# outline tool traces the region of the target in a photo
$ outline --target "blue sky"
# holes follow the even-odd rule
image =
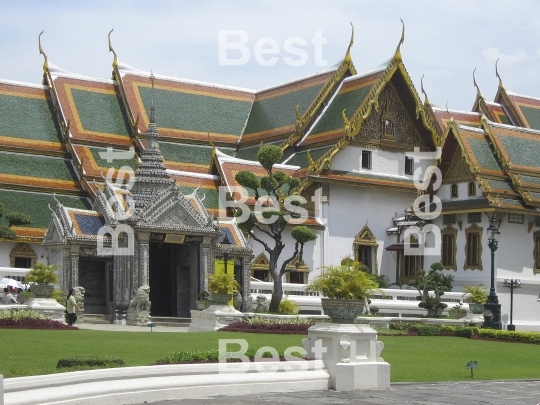
[[[375,0],[293,1],[165,1],[12,1],[0,0],[0,78],[35,83],[41,82],[43,58],[38,54],[37,34],[43,29],[42,45],[50,60],[63,69],[93,77],[110,78],[112,55],[108,51],[107,34],[113,27],[112,41],[119,58],[133,67],[165,75],[254,89],[262,89],[328,69],[342,58],[349,43],[351,21],[355,28],[355,40],[351,55],[359,73],[373,70],[392,57],[401,35],[401,17],[406,24],[405,42],[402,48],[403,61],[420,93],[420,78],[424,75],[424,86],[432,103],[456,109],[470,110],[477,94],[472,81],[473,68],[477,68],[476,77],[483,94],[493,100],[498,85],[494,65],[499,57],[499,70],[507,90],[540,98],[540,2],[534,0],[492,1]],[[242,31],[246,33],[251,56],[246,64],[238,66],[219,65],[219,30]],[[278,62],[271,66],[262,66],[253,56],[255,45],[262,38],[271,38],[279,45]],[[286,40],[299,37],[308,44],[302,48],[309,58],[301,67],[285,64],[284,57],[294,57],[283,49]],[[318,31],[327,42],[322,47],[322,58],[328,62],[326,66],[317,65],[311,40]]]

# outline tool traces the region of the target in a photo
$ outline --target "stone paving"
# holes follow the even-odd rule
[[[392,384],[390,390],[379,390],[344,392],[328,391],[317,391],[286,393],[271,393],[259,395],[231,396],[220,396],[201,399],[185,399],[168,401],[150,402],[154,405],[248,405],[256,404],[271,405],[307,405],[330,404],[378,405],[387,404],[444,405],[467,405],[471,404],[480,405],[490,404],[509,405],[540,405],[540,380],[530,380],[526,381],[492,381],[470,382],[434,383],[400,383]]]

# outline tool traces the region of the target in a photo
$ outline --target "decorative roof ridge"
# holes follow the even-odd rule
[[[53,80],[59,77],[90,81],[109,84],[116,85],[116,81],[108,79],[98,78],[84,75],[75,73],[61,68],[49,61],[48,66],[49,72]]]
[[[282,83],[275,85],[259,90],[255,90],[255,95],[260,95],[261,93],[277,89],[306,80],[308,80],[315,77],[324,75],[333,72],[338,71],[339,65],[337,66],[332,66],[330,69],[305,76]]]
[[[328,149],[329,147],[329,145],[324,145],[320,146],[317,146],[313,148],[298,150],[293,153],[285,160],[284,160],[283,164],[287,164],[285,163],[290,160],[295,156],[300,153],[315,151],[319,149],[324,149],[322,148]]]
[[[215,156],[218,160],[220,164],[227,163],[234,163],[243,164],[262,167],[262,166],[259,162],[248,160],[237,158],[226,154],[220,151],[216,148]],[[293,165],[279,164],[275,164],[272,168],[281,169],[285,169],[296,170],[300,169],[300,166]]]
[[[386,70],[386,66],[384,67],[376,68],[376,69],[363,73],[355,75],[353,75],[344,79],[343,82],[344,83],[361,79],[368,77],[377,73],[383,72]]]
[[[540,130],[537,130],[529,128],[512,125],[499,123],[487,120],[489,125],[491,126],[498,127],[515,131],[521,132],[532,133],[530,134],[540,135]]]
[[[213,83],[182,78],[177,77],[158,74],[154,74],[155,79],[164,80],[182,83],[198,85],[206,87],[237,91],[246,92],[255,95],[256,91],[252,89],[223,85],[217,83]],[[138,76],[147,78],[150,74],[150,72],[145,71],[138,69],[126,64],[119,59],[118,60],[118,70],[123,78],[127,74]]]
[[[76,213],[78,212],[87,214],[91,214],[94,216],[100,216],[104,217],[104,215],[99,213],[94,210],[87,210],[76,208],[68,207],[64,206],[64,208],[66,211],[67,212],[72,212]]]
[[[171,169],[167,169],[166,172],[172,175],[200,178],[214,180],[220,180],[220,177],[216,175],[207,174],[203,173],[198,173],[183,171]]]
[[[460,129],[463,129],[469,131],[481,133],[485,134],[486,133],[484,129],[475,127],[469,125],[463,124],[456,122],[456,127]]]
[[[411,182],[413,182],[413,178],[412,176],[408,177],[406,175],[400,176],[401,175],[390,174],[376,173],[369,170],[359,170],[355,169],[351,170],[341,170],[329,169],[335,171],[333,172],[347,173],[364,174],[373,177],[382,177],[393,178],[403,180],[407,180]],[[325,172],[320,172],[323,173]]]
[[[472,115],[476,115],[481,116],[482,114],[478,112],[462,110],[453,109],[449,109],[440,107],[433,104],[431,104],[432,109],[434,110],[438,110],[442,112],[446,112],[448,111],[466,114]]]
[[[484,100],[486,104],[491,105],[493,105],[503,107],[502,104],[486,100]]]
[[[516,93],[511,91],[509,91],[505,89],[506,94],[509,96],[519,97],[524,98],[536,100],[540,101],[540,98]]]
[[[49,90],[49,88],[47,85],[31,83],[27,82],[17,81],[5,79],[0,79],[0,85],[4,84],[7,85],[11,85],[16,86],[33,88],[45,90]]]

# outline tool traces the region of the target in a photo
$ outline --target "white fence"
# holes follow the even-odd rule
[[[420,301],[416,299],[419,295],[417,290],[407,289],[380,289],[385,295],[376,295],[371,301],[371,306],[375,306],[379,308],[379,314],[398,316],[419,315],[425,315],[426,311],[418,306]],[[301,312],[308,313],[317,313],[322,314],[322,310],[320,302],[320,296],[317,294],[306,294],[304,284],[283,283],[284,294],[292,301],[297,303]],[[273,290],[273,283],[257,281],[251,281],[251,293],[253,297],[253,305],[256,305],[256,297],[260,295],[264,296],[269,300]],[[449,305],[445,312],[450,309],[455,305],[462,304],[462,308],[470,312],[468,304],[464,302],[465,293],[459,292],[446,292],[441,298],[443,302]]]

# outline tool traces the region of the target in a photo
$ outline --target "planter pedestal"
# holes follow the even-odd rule
[[[384,347],[383,343],[377,340],[377,332],[366,324],[340,324],[318,323],[308,329],[308,339],[303,339],[303,345],[307,353],[306,358],[321,358],[317,353],[318,347],[322,352],[322,359],[329,373],[329,388],[344,391],[364,389],[390,389],[390,365],[379,356]]]
[[[50,317],[51,320],[65,321],[64,316],[64,312],[66,308],[58,303],[55,299],[49,298],[38,298],[32,297],[27,301],[26,306],[31,309]]]
[[[242,320],[244,314],[234,309],[234,307],[227,305],[211,305],[210,307],[202,311],[196,310],[191,310],[191,322],[188,331],[189,332],[215,331],[234,322]]]

